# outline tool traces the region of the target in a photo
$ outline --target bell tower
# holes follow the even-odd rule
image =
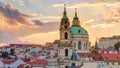
[[[67,18],[66,5],[64,3],[64,9],[63,16],[61,20],[60,27],[60,40],[68,40],[69,38],[69,34],[70,24],[68,16]]]

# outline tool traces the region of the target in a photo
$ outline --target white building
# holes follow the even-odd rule
[[[99,48],[103,48],[114,47],[115,44],[120,41],[120,36],[114,36],[112,37],[106,37],[99,39],[99,43],[98,46]]]
[[[68,16],[67,18],[66,5],[64,8],[63,16],[60,23],[60,40],[55,43],[55,48],[57,48],[58,54],[58,58],[56,60],[58,61],[50,62],[47,63],[51,65],[50,67],[48,64],[48,68],[50,68],[53,64],[54,68],[55,68],[56,64],[53,62],[57,62],[58,64],[58,67],[56,68],[67,68],[73,66],[80,67],[78,66],[82,65],[82,61],[81,61],[79,56],[78,53],[90,53],[89,48],[90,50],[89,36],[87,30],[80,25],[80,23],[79,19],[77,15],[77,11],[75,9],[75,15],[72,22],[72,26],[70,26],[70,22]],[[59,65],[62,65],[62,67],[60,66]]]

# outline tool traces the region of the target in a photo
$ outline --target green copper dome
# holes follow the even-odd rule
[[[83,27],[79,26],[72,26],[70,29],[70,34],[75,35],[80,35],[78,34],[83,35],[88,35],[87,29],[86,31]]]

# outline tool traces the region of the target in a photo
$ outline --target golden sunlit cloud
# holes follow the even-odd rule
[[[91,28],[95,28],[98,27],[99,29],[99,27],[103,28],[114,27],[115,25],[114,24],[110,24],[102,23],[103,24],[98,24],[91,26]]]
[[[63,7],[64,4],[54,4],[53,7]]]
[[[55,40],[59,39],[59,32],[58,31],[54,31],[54,32],[40,33],[34,34],[27,36],[19,38],[22,42],[29,43],[43,44],[45,44],[47,39],[47,42],[53,42]]]
[[[5,6],[7,7],[3,7],[1,10],[0,8],[0,30],[1,34],[0,38],[1,38],[0,41],[8,42],[11,40],[13,40],[16,42],[15,40],[25,43],[32,43],[43,44],[46,42],[53,42],[54,40],[59,39],[59,28],[60,20],[62,16],[63,9],[57,10],[56,12],[57,14],[61,14],[61,16],[48,15],[40,14],[36,12],[31,12],[27,14],[23,14],[23,12],[18,9],[16,9],[10,3]],[[120,32],[118,32],[120,28],[120,8],[120,3],[118,2],[110,3],[112,2],[98,2],[96,3],[82,3],[72,4],[67,6],[67,13],[71,23],[72,23],[73,18],[74,16],[74,12],[73,8],[78,8],[78,18],[79,16],[81,26],[83,26],[86,28],[87,28],[90,38],[90,42],[91,41],[93,45],[96,35],[97,37],[108,36],[107,34],[109,33],[109,36],[115,35],[116,35],[120,34]],[[54,9],[65,6],[63,4],[56,4],[52,5],[52,6]],[[4,13],[5,12],[7,12],[5,9],[7,8],[12,12],[10,13],[14,15],[8,15],[8,13]],[[18,16],[16,17],[13,11],[13,10],[17,12],[18,12]],[[21,18],[22,20],[22,21],[20,20]],[[2,35],[4,37],[1,37]],[[9,17],[12,16],[14,17]],[[4,10],[4,12],[2,11]],[[53,11],[52,9],[51,11]],[[5,41],[4,40],[5,38]]]
[[[0,47],[2,46],[9,45],[5,43],[0,43]]]

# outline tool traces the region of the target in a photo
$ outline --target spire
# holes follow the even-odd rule
[[[77,16],[77,8],[75,8],[75,16]]]
[[[95,49],[99,48],[98,47],[98,44],[97,37],[96,38],[95,45]]]
[[[64,4],[64,13],[66,13],[66,4]]]
[[[75,14],[74,19],[78,19],[77,14],[77,8],[75,8]]]
[[[79,22],[80,24],[79,19],[77,15],[77,8],[75,8],[75,15],[73,19],[73,22],[72,26],[80,26],[79,24]]]
[[[64,8],[63,17],[62,19],[68,19],[66,9],[66,4],[64,4]]]
[[[98,44],[97,38],[96,36],[95,45],[96,47]]]

